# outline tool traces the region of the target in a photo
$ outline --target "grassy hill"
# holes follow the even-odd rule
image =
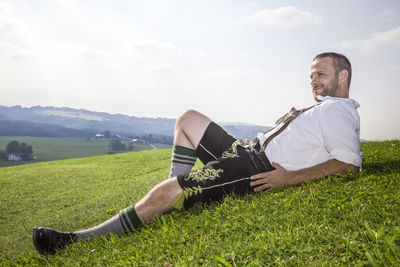
[[[165,178],[169,173],[170,150],[149,151],[48,162],[0,168],[0,265],[62,265],[163,266],[165,262],[178,266],[202,266],[321,265],[326,264],[343,265],[400,266],[400,140],[393,141],[362,143],[364,158],[363,171],[359,174],[349,174],[341,176],[331,176],[319,181],[263,193],[252,194],[241,198],[228,197],[221,203],[211,205],[207,209],[197,206],[187,211],[171,213],[163,216],[153,224],[145,227],[136,233],[119,238],[111,237],[95,239],[91,242],[79,242],[53,256],[43,257],[36,253],[31,240],[32,226],[45,226],[71,231],[89,227],[108,219],[120,210],[141,198],[154,185]]]

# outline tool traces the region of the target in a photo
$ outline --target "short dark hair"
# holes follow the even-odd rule
[[[350,84],[352,75],[352,71],[351,64],[348,58],[345,56],[341,54],[333,52],[323,52],[325,53],[321,53],[314,57],[313,61],[314,60],[327,57],[331,57],[333,59],[333,63],[336,73],[338,73],[344,69],[348,71],[348,87],[350,87]]]

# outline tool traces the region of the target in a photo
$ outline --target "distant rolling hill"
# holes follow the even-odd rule
[[[58,125],[26,121],[12,120],[5,120],[0,119],[0,136],[20,136],[43,137],[84,137],[96,135],[96,131],[92,130],[85,130],[69,128]]]
[[[0,135],[15,135],[55,137],[85,137],[97,133],[101,133],[108,130],[113,134],[118,134],[122,136],[147,136],[152,135],[152,138],[162,139],[164,143],[171,143],[176,119],[164,118],[150,118],[131,116],[120,114],[111,114],[103,112],[96,112],[83,109],[76,109],[65,107],[47,107],[37,106],[29,107],[15,106],[9,107],[0,105]],[[222,126],[236,138],[245,139],[253,139],[258,132],[263,132],[271,127],[253,125],[237,122],[239,123],[221,123]]]

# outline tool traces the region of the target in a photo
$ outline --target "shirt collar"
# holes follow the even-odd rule
[[[337,97],[325,96],[317,95],[317,98],[321,101],[332,100],[341,101],[345,101],[353,105],[356,109],[360,107],[360,104],[358,102],[351,98],[341,98]]]

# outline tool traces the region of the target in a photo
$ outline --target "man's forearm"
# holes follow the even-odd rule
[[[268,172],[258,174],[251,176],[251,186],[253,186],[255,191],[259,191],[274,188],[284,187],[299,184],[306,181],[311,181],[325,177],[334,174],[343,174],[350,170],[358,173],[358,167],[348,164],[342,162],[337,160],[330,160],[323,163],[307,168],[295,171],[288,171],[278,164],[273,162],[272,165],[275,169],[275,170]]]
[[[323,178],[323,177],[335,174],[344,174],[348,171],[358,172],[359,168],[353,165],[349,164],[333,159],[323,163],[307,168],[291,172],[292,176],[291,181],[291,185],[298,184],[307,181],[311,181]]]

